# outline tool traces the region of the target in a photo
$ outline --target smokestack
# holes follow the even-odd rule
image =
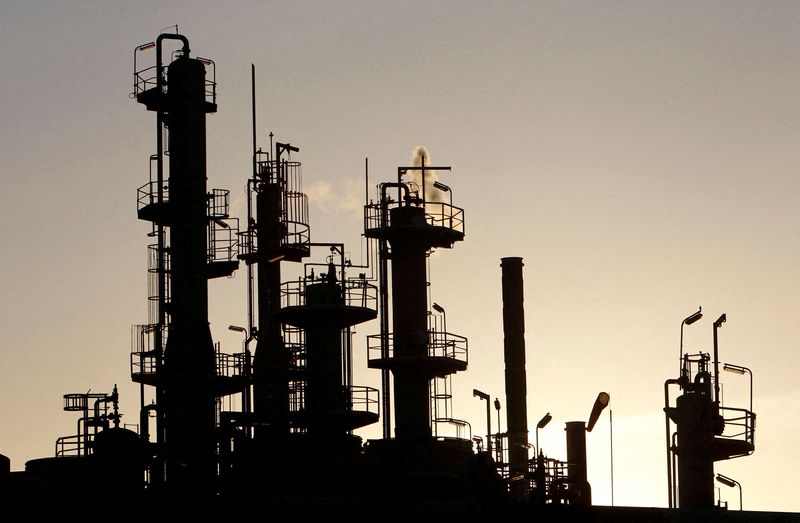
[[[526,472],[528,459],[528,441],[526,397],[527,391],[526,381],[523,295],[522,258],[518,257],[501,258],[504,340],[505,378],[509,455],[509,472],[512,477]]]
[[[591,487],[587,480],[586,430],[585,422],[580,421],[566,422],[568,474],[568,489],[572,492],[571,503],[578,505],[588,506],[591,505]]]

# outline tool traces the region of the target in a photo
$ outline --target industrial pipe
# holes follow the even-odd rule
[[[573,504],[587,506],[591,505],[591,487],[587,480],[586,432],[586,427],[584,422],[580,421],[566,422],[567,453],[569,489],[574,492],[572,499]]]
[[[505,380],[509,457],[509,473],[511,477],[527,472],[528,452],[527,407],[526,403],[527,385],[524,328],[524,305],[522,263],[522,257],[506,257],[501,259],[504,339]]]

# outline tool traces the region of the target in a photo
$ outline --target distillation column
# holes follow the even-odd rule
[[[308,207],[306,195],[300,191],[300,163],[282,159],[283,154],[300,151],[289,144],[276,143],[274,153],[256,150],[254,137],[254,173],[248,184],[248,229],[242,234],[244,248],[239,258],[257,269],[256,287],[257,299],[257,326],[249,325],[257,342],[253,365],[253,407],[256,440],[270,439],[267,448],[277,439],[285,439],[289,431],[289,377],[290,355],[283,338],[282,322],[277,316],[281,308],[281,261],[299,262],[309,255],[309,228],[307,218]]]
[[[427,252],[432,246],[421,230],[419,234],[395,234],[390,240],[392,256],[391,264],[392,311],[394,352],[396,358],[423,361],[428,355],[427,320],[427,291],[426,266]],[[394,391],[395,433],[397,438],[422,438],[431,436],[429,382],[432,376],[424,367],[408,365],[394,369]],[[407,206],[391,210],[391,222],[395,228],[413,228],[415,224],[425,224],[424,208]]]
[[[321,281],[305,279],[283,285],[287,293],[297,292],[297,304],[283,307],[278,315],[282,322],[304,330],[305,365],[296,367],[302,376],[302,401],[293,412],[292,426],[306,430],[312,447],[308,452],[324,449],[316,461],[329,463],[344,458],[348,444],[356,439],[349,432],[378,420],[377,412],[366,411],[370,398],[377,403],[378,391],[367,387],[354,387],[344,379],[344,364],[351,359],[350,346],[346,339],[348,328],[375,318],[377,290],[363,280],[346,278],[343,262],[338,268],[330,261],[327,273]],[[342,255],[345,247],[340,244],[333,247]]]
[[[671,507],[688,508],[711,508],[715,506],[714,462],[747,456],[754,452],[755,414],[752,410],[752,401],[749,409],[722,406],[719,397],[717,331],[726,320],[726,315],[722,314],[714,323],[714,346],[713,359],[708,353],[682,354],[681,377],[665,381],[665,412],[667,419],[666,431],[669,474],[669,499]],[[678,386],[682,392],[671,406],[669,386]],[[742,374],[750,372],[748,368],[726,363],[727,368]],[[676,425],[675,433],[670,432],[672,422]]]
[[[150,246],[148,299],[157,306],[149,324],[135,326],[131,359],[131,380],[142,385],[141,438],[149,442],[148,413],[156,411],[156,444],[151,447],[150,486],[158,489],[165,479],[172,490],[185,493],[208,492],[214,488],[217,469],[216,398],[241,391],[243,379],[231,356],[217,358],[208,323],[208,279],[228,276],[239,267],[236,261],[238,221],[228,216],[228,191],[216,189],[208,194],[206,182],[206,114],[216,112],[216,84],[207,77],[206,66],[215,67],[211,60],[190,58],[188,40],[180,34],[160,34],[156,41],[137,47],[134,57],[134,93],[137,101],[157,113],[157,153],[151,157],[150,181],[138,189],[138,217],[154,224],[149,237],[157,237],[157,243]],[[178,40],[183,46],[166,68],[162,61],[164,40]],[[136,66],[139,53],[156,47],[156,67]],[[144,404],[144,385],[156,387],[156,403]],[[167,159],[169,168],[166,182],[164,172]]]
[[[679,508],[713,507],[715,498],[714,489],[714,457],[713,453],[715,434],[721,432],[722,421],[712,400],[710,376],[706,375],[705,379],[697,380],[695,389],[678,397],[673,416],[677,426],[677,438],[679,449],[678,483],[679,487]]]
[[[455,242],[463,240],[463,210],[445,202],[427,200],[424,186],[428,184],[425,171],[449,170],[449,167],[403,167],[398,169],[398,182],[381,184],[381,200],[366,207],[365,236],[388,241],[390,246],[392,313],[391,351],[385,346],[379,359],[370,356],[369,368],[390,369],[394,378],[394,400],[395,436],[400,440],[427,440],[431,438],[430,380],[436,377],[442,377],[466,369],[466,353],[456,356],[456,344],[443,343],[441,347],[435,348],[428,332],[427,256],[433,248],[451,248]],[[411,185],[401,181],[403,175],[416,170],[424,181],[421,195],[411,190]],[[393,201],[386,192],[390,188],[396,188],[398,199]],[[450,188],[437,182],[438,186],[453,196]]]
[[[216,474],[215,401],[213,382],[216,373],[214,348],[208,324],[206,156],[205,114],[216,108],[205,100],[205,66],[198,60],[189,58],[188,50],[168,67],[169,88],[166,97],[166,122],[169,128],[169,188],[171,213],[170,228],[171,319],[165,351],[164,375],[166,433],[167,481],[181,489],[207,488],[212,485]]]
[[[253,365],[254,412],[259,420],[266,423],[268,433],[276,437],[288,433],[288,358],[281,334],[281,323],[274,317],[280,306],[281,266],[281,243],[285,236],[285,227],[281,222],[282,198],[282,188],[279,162],[264,162],[260,173],[256,175],[257,183],[256,196],[258,256],[257,260],[258,318],[257,344]],[[265,432],[257,430],[256,437],[262,436]]]

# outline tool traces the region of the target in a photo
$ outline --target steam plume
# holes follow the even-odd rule
[[[435,171],[429,171],[425,170],[425,197],[427,202],[448,202],[445,192],[433,186],[437,178]],[[425,146],[419,145],[412,151],[411,166],[415,167],[419,167],[423,165],[423,159],[425,167],[432,166],[429,153]],[[409,175],[411,182],[417,186],[421,198],[422,195],[421,171],[411,171]]]

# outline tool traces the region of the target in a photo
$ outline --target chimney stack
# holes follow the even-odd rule
[[[527,473],[528,459],[528,440],[526,396],[527,392],[526,379],[525,355],[522,257],[506,257],[501,259],[504,339],[505,381],[509,455],[509,475],[513,477]]]

